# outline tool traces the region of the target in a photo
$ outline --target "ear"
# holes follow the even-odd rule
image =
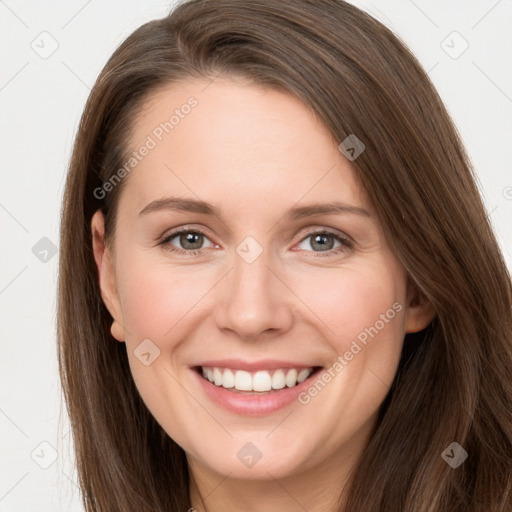
[[[432,305],[422,293],[417,288],[408,277],[407,292],[407,305],[405,315],[405,333],[412,333],[420,331],[427,327],[435,317],[436,313]]]
[[[93,216],[91,222],[91,229],[94,257],[98,271],[99,283],[102,299],[113,319],[111,330],[112,336],[119,341],[125,341],[125,331],[121,308],[116,285],[115,274],[115,269],[113,263],[113,254],[107,245],[106,247],[104,236],[104,217],[101,210],[97,210]]]

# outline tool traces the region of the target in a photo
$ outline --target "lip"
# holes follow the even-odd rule
[[[239,359],[223,359],[221,360],[211,360],[198,363],[192,366],[191,368],[204,367],[210,367],[227,368],[237,370],[244,370],[249,372],[253,372],[259,370],[274,370],[286,368],[295,368],[299,370],[301,369],[314,367],[320,365],[309,364],[305,365],[305,364],[287,361],[277,360],[246,361]]]
[[[301,383],[293,387],[255,395],[234,392],[222,387],[217,386],[200,375],[198,366],[195,366],[190,369],[197,380],[199,385],[209,400],[228,411],[237,415],[259,417],[271,414],[286,407],[298,399],[299,394],[307,389],[322,370],[324,368],[319,366],[313,367],[316,370],[305,380]],[[278,366],[265,369],[289,367],[296,368],[310,368],[313,366]],[[220,361],[216,361],[215,365],[219,367],[223,367]],[[235,369],[227,363],[224,367]],[[256,367],[262,370],[262,365]],[[246,369],[246,367],[236,369]]]

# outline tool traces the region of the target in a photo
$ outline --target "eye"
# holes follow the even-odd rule
[[[328,256],[339,253],[346,250],[352,246],[351,242],[348,237],[340,235],[340,234],[327,231],[319,231],[311,233],[301,240],[299,247],[304,250],[307,250],[308,246],[313,249],[313,252],[318,253],[327,253],[325,254],[315,254],[315,256]],[[337,241],[338,246],[334,247]]]
[[[352,247],[352,243],[349,238],[338,233],[323,230],[310,233],[299,242],[299,249],[308,251],[310,249],[315,253],[315,257],[320,257],[331,256],[347,250]],[[188,256],[198,255],[205,249],[204,242],[209,240],[202,231],[184,227],[165,236],[159,244],[169,251],[178,254]],[[176,240],[181,247],[177,247],[171,241]]]
[[[186,228],[183,228],[174,232],[165,237],[159,244],[165,247],[165,249],[179,254],[190,255],[199,254],[203,248],[203,244],[205,240],[209,240],[203,232]],[[176,238],[178,242],[183,248],[177,247],[170,242]]]

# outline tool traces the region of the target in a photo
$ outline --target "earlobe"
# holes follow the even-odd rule
[[[435,317],[436,313],[430,301],[409,281],[408,286],[407,303],[405,323],[405,333],[412,333],[420,331],[426,328],[432,321]]]
[[[94,256],[98,273],[99,284],[102,300],[109,311],[113,319],[111,330],[112,336],[119,341],[125,341],[125,331],[123,324],[119,299],[115,279],[115,273],[112,261],[112,254],[105,242],[104,233],[104,217],[101,210],[97,210],[94,214],[91,221],[91,231]]]

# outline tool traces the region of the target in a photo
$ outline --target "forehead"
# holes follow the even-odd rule
[[[122,201],[127,205],[133,205],[140,211],[148,202],[167,195],[200,198],[212,203],[228,202],[235,210],[260,201],[260,206],[288,206],[304,199],[310,201],[348,201],[354,204],[367,204],[350,163],[338,150],[338,143],[312,110],[291,94],[274,89],[264,88],[245,80],[222,77],[212,80],[190,80],[172,84],[151,95],[141,109],[135,119],[129,145],[133,167],[129,165]]]

